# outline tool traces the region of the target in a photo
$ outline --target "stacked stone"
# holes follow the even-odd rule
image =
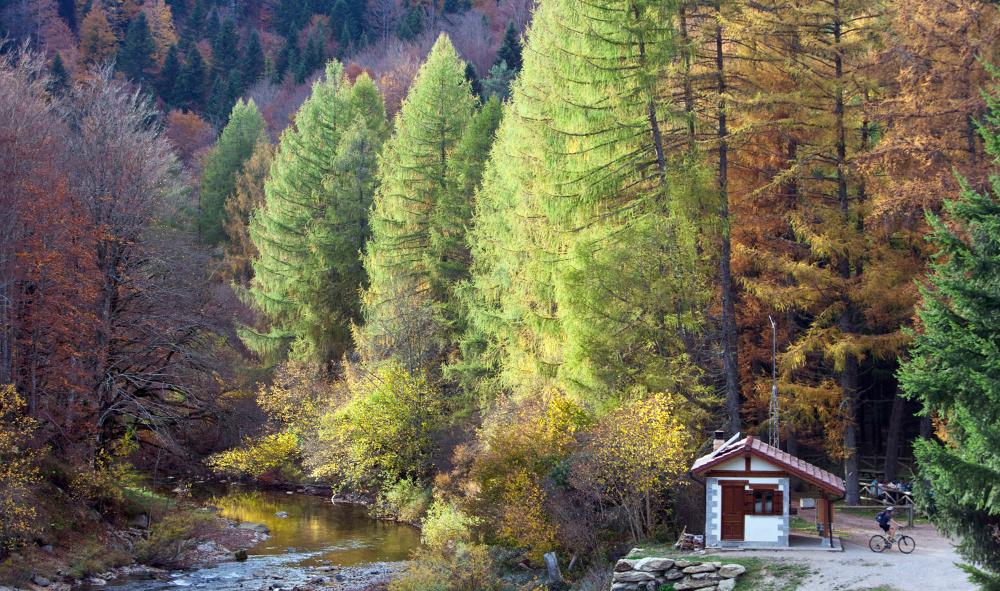
[[[637,559],[620,559],[615,566],[611,591],[658,591],[663,585],[672,584],[674,591],[700,590],[705,591],[732,591],[736,583],[736,578],[746,572],[746,568],[738,564],[723,564],[719,562],[702,562],[652,557]]]

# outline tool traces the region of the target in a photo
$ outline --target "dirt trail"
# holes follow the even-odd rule
[[[964,572],[954,564],[961,561],[950,540],[943,536],[931,525],[917,525],[912,528],[905,528],[904,533],[916,539],[916,549],[911,555],[904,555],[894,548],[877,555],[868,548],[868,539],[877,531],[873,519],[837,513],[835,529],[844,532],[844,552],[816,552],[808,551],[788,552],[780,560],[807,564],[813,572],[797,591],[858,591],[870,589],[889,589],[901,591],[917,590],[924,591],[970,591],[976,588],[968,582]],[[814,517],[803,510],[799,516],[811,522]],[[745,554],[766,557],[764,552]]]

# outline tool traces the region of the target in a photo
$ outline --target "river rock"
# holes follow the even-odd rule
[[[259,533],[268,534],[270,533],[270,529],[266,525],[257,523],[249,522],[244,522],[239,525],[239,528],[244,529],[248,529]]]
[[[746,572],[746,568],[742,565],[736,564],[726,564],[719,569],[718,573],[722,578],[731,579],[742,575]]]
[[[695,565],[683,568],[682,573],[691,575],[694,574],[711,572],[715,572],[717,569],[714,565],[710,564],[701,564],[699,565]]]
[[[724,579],[719,582],[717,587],[718,591],[734,591],[736,583],[736,579],[731,578],[729,579]]]
[[[89,585],[94,586],[102,587],[107,585],[107,580],[97,577],[92,577],[85,580]]]
[[[703,589],[716,586],[716,582],[709,580],[685,580],[680,582],[674,583],[674,591],[686,591],[698,589]]]
[[[145,530],[149,528],[150,524],[150,519],[149,515],[145,514],[140,514],[130,519],[128,523],[129,527],[133,527]]]
[[[40,575],[36,575],[31,578],[32,583],[41,587],[49,587],[51,581],[45,577]]]
[[[637,583],[655,580],[655,576],[651,573],[638,571],[627,571],[625,572],[618,572],[613,575],[613,582]]]
[[[628,559],[619,559],[614,568],[614,572],[622,572],[632,570],[636,561]]]
[[[672,581],[680,579],[684,577],[684,574],[678,569],[674,568],[664,574],[664,578],[669,581]]]
[[[613,583],[611,587],[611,591],[638,591],[639,586],[638,583]]]
[[[283,519],[288,517],[289,516],[288,512],[280,511],[275,513],[275,517],[281,518]]]
[[[656,571],[665,571],[670,569],[674,564],[674,560],[665,558],[650,557],[641,559],[635,562],[633,566],[634,570],[649,572]]]
[[[248,560],[248,555],[246,549],[241,549],[234,552],[234,556],[235,560],[242,562]]]

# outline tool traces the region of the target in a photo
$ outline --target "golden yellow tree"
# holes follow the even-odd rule
[[[29,498],[31,484],[37,479],[36,453],[27,447],[36,425],[35,421],[26,415],[26,404],[11,385],[0,385],[0,558],[34,530],[36,513],[34,505]]]
[[[104,63],[109,60],[115,55],[117,48],[117,39],[111,27],[107,17],[100,3],[95,2],[83,21],[80,30],[80,59],[85,64],[91,65]]]
[[[146,15],[154,45],[153,58],[161,67],[170,48],[178,42],[170,6],[163,0],[152,0],[145,3],[142,8]]]

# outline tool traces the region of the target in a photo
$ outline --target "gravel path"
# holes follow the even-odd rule
[[[843,552],[807,551],[788,552],[779,560],[809,565],[812,573],[797,591],[858,591],[878,588],[902,591],[970,591],[976,588],[967,581],[965,573],[954,564],[960,560],[951,542],[930,525],[917,525],[903,531],[916,540],[916,549],[912,554],[904,555],[894,548],[877,555],[868,548],[868,541],[875,532],[875,523],[868,518],[837,513],[835,529],[846,533]],[[732,552],[765,558],[769,552]],[[800,515],[808,521],[813,518],[804,511]]]

